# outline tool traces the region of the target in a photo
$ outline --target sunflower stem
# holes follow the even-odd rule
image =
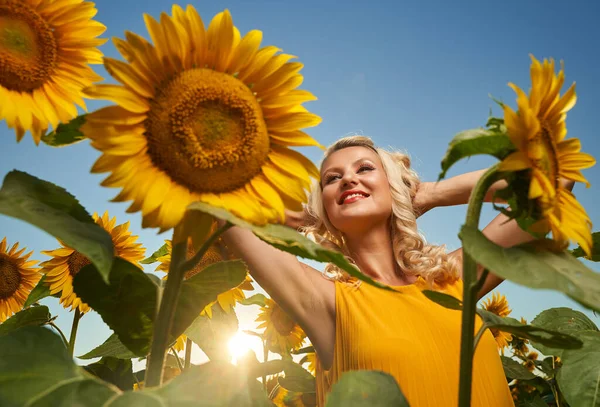
[[[185,348],[185,362],[184,360],[185,365],[185,369],[188,369],[191,365],[191,359],[192,349],[193,343],[191,339],[187,338]]]
[[[177,365],[181,372],[183,372],[184,368],[184,367],[179,356],[173,346],[170,349],[176,360]]]
[[[459,385],[459,407],[470,407],[471,401],[473,357],[475,341],[473,333],[475,328],[475,310],[477,299],[478,287],[480,283],[477,278],[477,265],[475,261],[463,247],[463,308],[461,330],[460,372]],[[465,224],[467,226],[478,228],[483,202],[487,192],[493,183],[497,182],[498,176],[498,165],[495,165],[486,171],[479,180],[475,186],[470,197]]]
[[[265,364],[268,360],[268,356],[269,352],[266,340],[263,340],[263,361]],[[267,392],[267,383],[266,376],[267,375],[263,374],[262,379],[264,391]]]
[[[69,342],[64,334],[60,328],[55,324],[52,321],[48,323],[48,325],[54,328],[60,335],[63,341],[66,348],[69,349]]]
[[[474,353],[480,340],[482,336],[487,328],[486,324],[482,324],[475,336],[474,339],[473,351]]]
[[[184,262],[181,267],[184,273],[188,271],[193,269],[201,260],[205,253],[222,234],[234,225],[228,222],[214,232],[201,247],[195,255],[190,259]]]
[[[72,326],[70,334],[70,338],[68,344],[68,351],[71,358],[73,357],[74,353],[74,349],[76,338],[79,322],[82,316],[81,311],[80,313],[79,307],[76,307],[74,314]]]

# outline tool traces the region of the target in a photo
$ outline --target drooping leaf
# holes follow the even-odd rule
[[[328,396],[326,407],[344,407],[348,406],[359,407],[386,407],[390,406],[403,407],[408,407],[409,405],[398,385],[395,379],[390,375],[386,373],[378,371],[351,371],[343,374],[338,382],[333,385],[331,393]]]
[[[269,224],[262,226],[257,226],[249,223],[237,217],[224,209],[215,207],[201,202],[196,202],[189,205],[187,209],[205,212],[217,218],[225,220],[237,226],[251,230],[259,238],[269,244],[281,250],[300,257],[326,263],[333,263],[352,276],[367,283],[386,290],[393,290],[393,289],[372,279],[359,271],[357,268],[347,261],[345,257],[340,253],[328,250],[292,229],[283,225]]]
[[[583,342],[583,348],[575,350],[565,350],[562,354],[562,366],[557,375],[557,381],[560,389],[570,406],[600,407],[600,332],[596,331],[577,332],[577,335]]]
[[[148,352],[156,310],[157,287],[140,268],[118,257],[114,262],[108,285],[103,282],[93,265],[85,266],[74,278],[73,284],[75,293],[86,303],[101,315],[103,320],[115,333],[123,344],[137,356],[144,357]]]
[[[536,376],[531,372],[525,368],[522,364],[515,360],[511,358],[505,356],[501,356],[503,366],[506,377],[511,379],[526,380],[534,379]]]
[[[132,369],[132,363],[130,359],[121,359],[110,357],[103,357],[102,359],[95,363],[83,367],[85,370],[90,373],[106,382],[110,383],[125,391],[133,389],[134,379]]]
[[[309,346],[296,350],[294,350],[290,353],[295,354],[299,354],[314,353],[315,351],[314,346]]]
[[[285,377],[279,377],[278,382],[280,386],[289,391],[301,393],[312,393],[316,392],[316,386],[315,377],[311,375],[308,371],[298,364],[288,360],[289,361],[282,361],[285,373]]]
[[[56,130],[48,133],[41,138],[41,141],[52,147],[62,147],[78,143],[86,138],[84,134],[80,131],[80,127],[86,122],[86,115],[84,114],[73,119],[67,123],[62,123],[57,126]]]
[[[79,359],[91,359],[99,357],[109,357],[121,359],[131,359],[136,357],[137,355],[132,352],[121,342],[116,334],[112,334],[105,342],[100,345],[89,352],[81,356],[78,356]]]
[[[554,331],[561,332],[568,334],[572,334],[583,331],[598,331],[598,328],[584,313],[565,307],[544,310],[531,321],[531,325],[540,327]],[[542,344],[533,342],[532,345],[546,355],[561,356],[563,350],[548,347]]]
[[[462,301],[450,295],[441,292],[430,290],[423,290],[422,292],[427,298],[436,303],[446,308],[456,310],[462,310]]]
[[[151,264],[157,261],[159,260],[157,259],[168,254],[168,247],[166,243],[165,243],[150,256],[143,260],[139,262],[142,264]]]
[[[592,237],[593,243],[591,256],[588,258],[582,248],[579,246],[571,251],[571,254],[575,257],[579,258],[580,257],[584,257],[589,260],[596,262],[600,262],[600,232],[593,232]]]
[[[267,297],[262,294],[258,293],[239,301],[238,300],[239,304],[246,305],[258,305],[264,307],[266,304],[266,299]]]
[[[229,313],[224,312],[218,303],[212,306],[212,319],[205,315],[198,316],[186,330],[185,335],[199,346],[211,361],[220,360],[229,361],[231,357],[228,348],[228,340],[238,331],[238,320],[236,315],[233,311]]]
[[[23,307],[26,308],[43,299],[50,296],[60,297],[60,293],[55,294],[51,294],[49,285],[45,284],[46,275],[43,275],[36,286],[32,289]]]
[[[22,220],[47,232],[87,257],[98,269],[104,281],[108,281],[108,275],[110,271],[113,259],[113,245],[110,235],[103,228],[96,224],[92,218],[74,196],[61,187],[19,171],[12,171],[6,175],[0,193],[0,213]]]
[[[522,324],[515,319],[507,317],[501,317],[493,313],[477,307],[476,311],[483,320],[486,326],[490,328],[497,328],[501,331],[513,334],[513,335],[550,346],[565,349],[576,349],[582,346],[581,341],[575,337],[562,333],[535,326]]]
[[[458,161],[464,158],[476,155],[483,154],[491,155],[499,159],[502,159],[515,149],[508,136],[504,133],[497,131],[479,128],[464,131],[456,135],[450,143],[446,153],[441,163],[442,170],[439,176],[439,180],[443,179],[450,167]]]
[[[38,326],[47,323],[51,317],[48,307],[44,306],[35,306],[20,311],[15,314],[0,324],[0,337],[26,326]]]
[[[589,308],[600,311],[600,274],[589,269],[579,261],[566,252],[558,253],[543,251],[530,244],[522,245],[510,248],[503,248],[490,241],[477,228],[463,226],[460,235],[463,245],[463,249],[480,264],[491,272],[501,277],[525,286],[538,289],[553,289],[564,293],[581,304]]]

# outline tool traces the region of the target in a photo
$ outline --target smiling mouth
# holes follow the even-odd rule
[[[352,203],[365,198],[369,197],[370,195],[365,193],[359,192],[353,192],[355,193],[346,194],[342,195],[342,196],[339,202],[340,205]]]

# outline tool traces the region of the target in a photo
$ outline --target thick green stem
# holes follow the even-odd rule
[[[193,344],[192,340],[188,338],[186,341],[185,350],[185,362],[184,360],[185,365],[185,369],[187,369],[191,366],[191,362],[192,348]]]
[[[477,265],[473,258],[468,254],[468,251],[463,249],[463,307],[461,333],[460,367],[459,392],[459,407],[470,407],[471,402],[472,374],[474,346],[475,313],[475,309],[477,301],[478,284],[477,273]],[[469,202],[465,225],[478,228],[480,217],[483,202],[487,192],[490,187],[498,178],[497,165],[490,168],[479,180],[472,192]]]
[[[68,344],[68,351],[70,356],[73,357],[76,338],[79,321],[81,319],[82,315],[78,307],[75,309],[72,326],[70,334],[70,338]]]

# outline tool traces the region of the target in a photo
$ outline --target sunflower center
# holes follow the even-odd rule
[[[57,46],[53,31],[41,16],[23,2],[7,0],[9,2],[0,4],[0,85],[10,90],[21,92],[30,92],[44,84],[52,74],[57,58]]]
[[[260,105],[248,87],[233,76],[207,69],[192,69],[181,73],[162,88],[152,102],[145,125],[148,144],[148,153],[155,165],[163,170],[176,182],[197,193],[219,193],[231,191],[241,187],[259,173],[268,156],[269,150],[269,138]]]
[[[221,254],[215,246],[211,246],[206,252],[199,263],[191,270],[186,273],[185,278],[188,279],[192,277],[208,266],[222,260]],[[191,245],[188,245],[187,258],[189,259],[193,257],[195,253]]]
[[[290,334],[295,326],[295,322],[287,315],[283,309],[278,306],[273,308],[272,315],[272,321],[275,328],[281,336],[285,336]]]
[[[91,264],[91,263],[86,257],[79,253],[80,252],[75,251],[74,253],[70,255],[67,262],[70,274],[74,277],[84,266]]]
[[[12,297],[14,293],[18,290],[21,280],[21,275],[17,266],[5,255],[0,254],[0,300],[3,300]]]
[[[534,167],[543,172],[552,183],[553,183],[554,187],[558,187],[559,180],[558,171],[558,165],[557,146],[552,133],[546,124],[542,123],[541,129],[528,143],[528,154]]]

